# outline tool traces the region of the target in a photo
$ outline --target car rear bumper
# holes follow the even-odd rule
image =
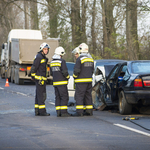
[[[143,105],[150,105],[150,91],[144,90],[146,91],[140,90],[136,91],[124,91],[126,99],[129,104],[136,104],[140,102],[142,102]]]

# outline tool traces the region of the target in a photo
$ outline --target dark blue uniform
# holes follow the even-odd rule
[[[46,99],[46,84],[47,76],[46,78],[47,68],[46,69],[48,60],[45,55],[42,54],[42,52],[39,52],[36,56],[34,60],[33,64],[31,68],[31,74],[32,78],[34,78],[35,79],[36,87],[35,105],[35,114],[38,115],[46,113],[45,101]]]
[[[55,92],[55,104],[57,115],[58,116],[62,116],[62,114],[64,114],[68,113],[67,110],[67,106],[69,99],[67,86],[69,77],[68,71],[65,60],[64,61],[61,57],[60,59],[53,59],[50,64],[50,70],[51,74],[53,77],[53,84]]]
[[[76,87],[75,92],[76,108],[76,112],[79,114],[83,114],[83,110],[85,109],[87,114],[92,115],[93,115],[93,111],[92,96],[91,94],[92,90],[92,76],[94,69],[94,63],[93,59],[88,57],[88,55],[84,54],[86,55],[81,54],[80,57],[77,58],[76,63],[74,67],[74,72],[73,76],[75,80]]]

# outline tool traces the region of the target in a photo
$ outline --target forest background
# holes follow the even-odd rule
[[[141,59],[144,60],[150,59],[150,1],[148,0],[0,0],[0,45],[7,41],[8,32],[12,29],[36,29],[41,30],[44,39],[53,38],[60,38],[60,46],[63,46],[66,52],[65,57],[66,61],[75,61],[71,51],[81,43],[87,43],[89,47],[89,51],[92,55],[94,59],[114,59],[137,60]]]

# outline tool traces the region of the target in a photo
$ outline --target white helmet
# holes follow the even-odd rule
[[[43,43],[40,45],[40,49],[42,52],[43,48],[48,48],[48,53],[50,48],[49,45],[47,43]]]
[[[64,48],[60,46],[56,48],[54,53],[58,55],[64,56],[62,55],[66,54]]]
[[[76,47],[72,52],[72,53],[77,54],[78,52],[78,55],[80,51],[79,47]]]
[[[84,43],[81,43],[79,46],[80,52],[83,53],[88,53],[88,45]]]

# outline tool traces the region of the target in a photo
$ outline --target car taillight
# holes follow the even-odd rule
[[[150,87],[150,81],[149,80],[147,81],[143,81],[145,87]]]
[[[143,87],[142,83],[142,79],[135,79],[134,82],[134,87]]]
[[[26,71],[26,69],[24,68],[19,68],[19,71]]]

